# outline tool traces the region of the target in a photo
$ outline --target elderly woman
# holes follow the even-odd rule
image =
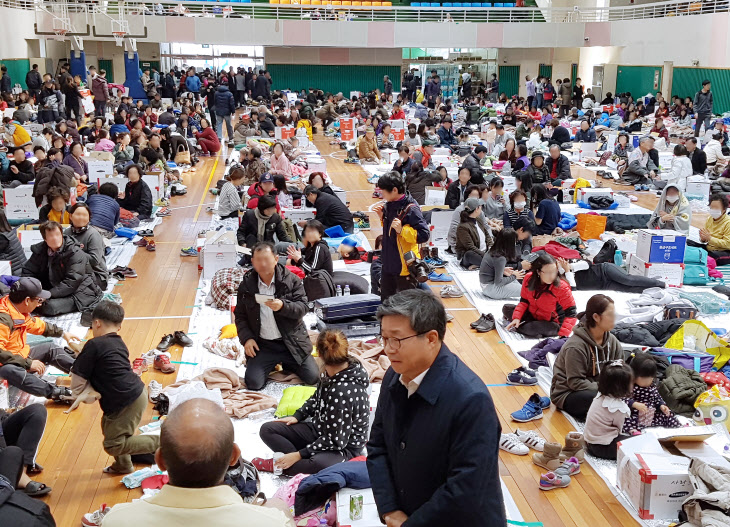
[[[378,164],[382,158],[378,147],[374,129],[370,127],[366,129],[365,136],[360,138],[358,144],[358,156],[361,163],[370,164]]]

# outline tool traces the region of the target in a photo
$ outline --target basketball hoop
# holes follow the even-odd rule
[[[69,30],[68,29],[60,28],[54,28],[54,32],[56,36],[56,40],[65,40],[66,37],[69,32]]]
[[[122,46],[124,39],[125,38],[127,33],[124,31],[114,31],[112,33],[114,37],[117,46]]]

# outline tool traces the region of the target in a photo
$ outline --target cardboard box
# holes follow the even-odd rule
[[[295,133],[294,127],[288,126],[282,127],[275,127],[275,139],[287,139],[293,137]]]
[[[28,230],[18,231],[18,236],[26,256],[28,259],[31,255],[31,246],[35,244],[43,241],[40,231],[36,229],[37,230]]]
[[[340,133],[344,130],[354,131],[355,127],[355,119],[353,118],[342,118],[339,120],[340,126]]]
[[[436,147],[434,150],[434,156],[450,156],[452,152],[449,148],[443,147]]]
[[[217,271],[226,268],[236,266],[238,259],[236,251],[236,239],[235,232],[231,231],[215,231],[206,233],[205,244],[202,249],[203,279],[211,279]]]
[[[630,253],[628,263],[628,273],[632,275],[643,276],[656,279],[664,282],[671,287],[681,287],[683,284],[684,263],[674,263],[670,264],[664,263],[652,263],[646,262],[635,254]]]
[[[728,468],[730,464],[719,454],[717,448],[721,449],[726,437],[717,427],[709,426],[681,429],[648,429],[645,434],[627,439],[618,444],[617,461],[617,485],[627,499],[637,511],[640,518],[648,520],[676,520],[683,503],[695,491],[687,475],[691,456]]]
[[[390,124],[393,131],[398,130],[404,130],[405,128],[405,121],[401,119],[396,119],[398,120],[388,120],[387,122]]]
[[[349,130],[341,129],[341,141],[349,141],[353,140],[355,136],[353,130]]]
[[[110,152],[99,152],[93,151],[88,153],[86,157],[89,173],[89,182],[96,183],[100,179],[111,177],[114,175],[114,155]]]
[[[399,158],[399,154],[397,150],[385,149],[380,151],[381,155],[384,162],[391,165],[395,163]]]
[[[448,233],[453,215],[453,210],[434,210],[431,212],[430,235],[430,244],[440,246],[448,246]]]
[[[392,130],[393,135],[395,140],[398,141],[403,141],[405,138],[405,131],[406,130],[403,129],[399,130]]]
[[[39,210],[35,203],[35,199],[33,196],[33,189],[34,185],[22,185],[15,188],[8,188],[3,190],[4,207],[7,219],[12,220],[29,220],[33,219],[37,220],[39,217]]]
[[[282,213],[285,218],[290,219],[295,223],[312,219],[314,219],[315,215],[315,208],[304,208],[300,209],[286,208],[287,209],[282,209]]]
[[[425,206],[442,206],[445,204],[445,200],[447,189],[442,187],[427,186],[425,189]]]
[[[705,202],[709,200],[710,191],[711,187],[711,182],[707,181],[693,182],[686,182],[686,187],[685,196],[689,199],[695,199],[700,200]]]
[[[675,231],[669,230],[656,230],[644,229],[637,232],[637,248],[636,255],[645,262],[650,263],[683,263],[687,237]]]
[[[577,201],[579,201],[588,204],[589,197],[607,196],[613,198],[614,194],[612,189],[607,187],[605,188],[598,188],[585,187],[577,189]]]

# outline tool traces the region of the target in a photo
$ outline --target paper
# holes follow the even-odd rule
[[[272,295],[269,295],[255,294],[255,298],[256,302],[260,304],[264,304],[268,301],[270,300],[274,300],[276,298]]]
[[[3,190],[4,198],[4,207],[7,219],[17,220],[38,219],[39,211],[35,203],[35,199],[33,196],[33,185],[22,185],[12,189],[8,188]]]

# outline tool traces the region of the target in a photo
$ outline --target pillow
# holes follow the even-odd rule
[[[292,386],[285,389],[282,396],[275,413],[275,417],[280,418],[291,416],[316,392],[316,387],[302,386]]]
[[[235,324],[229,324],[222,327],[220,332],[219,339],[231,339],[237,337],[237,328]]]

